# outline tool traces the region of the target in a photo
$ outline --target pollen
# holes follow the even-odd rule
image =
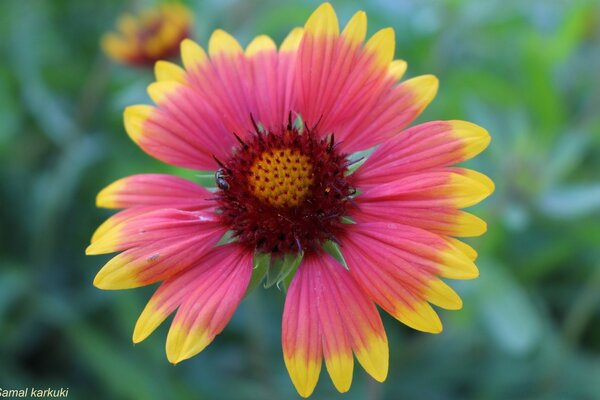
[[[277,208],[289,208],[299,206],[311,192],[311,187],[314,181],[312,164],[309,157],[294,149],[271,149],[264,152],[256,159],[250,170],[248,182],[250,190],[257,198]]]

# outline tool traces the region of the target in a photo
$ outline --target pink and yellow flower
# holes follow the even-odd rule
[[[462,307],[461,299],[442,279],[471,279],[478,276],[475,250],[457,238],[483,235],[486,222],[463,210],[491,195],[495,185],[481,173],[455,166],[485,150],[491,138],[483,128],[465,121],[437,121],[406,128],[433,99],[439,86],[436,77],[427,75],[401,81],[407,63],[394,59],[394,31],[389,28],[378,31],[365,42],[367,23],[365,12],[356,13],[340,33],[334,9],[326,2],[313,13],[303,28],[295,28],[278,48],[268,36],[257,36],[244,50],[232,36],[218,29],[209,39],[208,52],[188,39],[180,44],[184,68],[160,60],[156,65],[156,81],[147,89],[155,105],[135,105],[124,110],[125,128],[132,139],[149,154],[169,164],[192,169],[217,171],[214,193],[190,181],[167,175],[136,175],[116,181],[98,194],[98,207],[125,209],[107,220],[94,235],[87,254],[121,252],[106,264],[93,283],[102,289],[124,289],[162,282],[139,318],[133,334],[134,343],[143,340],[172,313],[177,312],[167,336],[167,358],[175,364],[198,353],[222,331],[247,290],[253,271],[253,258],[269,255],[273,274],[283,264],[291,267],[277,278],[288,286],[283,317],[282,336],[284,362],[300,396],[312,394],[323,364],[340,393],[350,389],[355,359],[375,380],[385,381],[388,371],[388,341],[376,305],[413,329],[439,334],[443,327],[433,306],[454,310]],[[357,170],[355,153],[376,148]]]
[[[182,40],[189,37],[192,23],[192,15],[189,9],[179,3],[164,3],[157,7],[143,11],[139,15],[125,14],[120,17],[117,23],[118,32],[111,32],[104,35],[101,42],[104,52],[112,59],[120,63],[135,66],[152,66],[156,61],[173,57],[178,54],[180,44]]]

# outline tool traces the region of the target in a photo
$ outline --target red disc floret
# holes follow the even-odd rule
[[[241,243],[256,251],[278,255],[316,250],[327,240],[336,241],[344,226],[341,220],[355,192],[350,177],[346,176],[349,163],[346,155],[337,151],[333,134],[322,136],[307,127],[299,128],[291,124],[277,132],[258,130],[245,142],[238,138],[240,145],[233,152],[229,160],[219,162],[222,168],[217,173],[219,212],[224,224],[230,227],[235,238]]]

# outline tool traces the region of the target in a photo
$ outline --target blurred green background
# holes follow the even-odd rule
[[[488,220],[489,233],[472,242],[479,252],[480,280],[452,283],[466,303],[462,312],[440,312],[446,330],[439,336],[415,332],[385,315],[391,353],[389,378],[383,386],[376,383],[357,367],[351,392],[338,395],[323,369],[314,399],[600,399],[600,5],[598,1],[375,0],[368,2],[332,1],[343,24],[359,8],[368,12],[370,33],[389,25],[396,29],[397,56],[409,62],[408,76],[431,73],[441,78],[439,96],[419,120],[466,119],[486,127],[494,138],[489,149],[471,164],[494,178],[498,191],[474,211]],[[111,181],[130,174],[156,172],[185,173],[148,157],[127,138],[121,122],[124,106],[146,101],[145,86],[153,80],[151,71],[114,65],[99,51],[99,35],[114,28],[115,18],[122,12],[151,2],[72,0],[3,0],[0,4],[0,332],[0,388],[69,387],[71,399],[280,399],[297,397],[281,358],[280,331],[284,294],[276,289],[257,290],[245,300],[224,332],[203,354],[174,367],[163,354],[168,323],[139,346],[130,344],[133,325],[154,288],[113,292],[99,291],[92,286],[93,276],[109,257],[85,257],[84,250],[94,229],[112,213],[94,208],[95,193]],[[318,1],[227,0],[189,1],[196,20],[193,37],[205,46],[211,31],[219,26],[233,33],[245,46],[254,34],[267,33],[279,42],[292,27],[302,25]]]

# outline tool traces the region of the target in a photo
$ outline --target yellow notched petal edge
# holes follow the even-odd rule
[[[199,67],[208,61],[208,57],[204,49],[194,41],[190,39],[184,39],[180,45],[180,49],[182,61],[185,68],[188,71]]]
[[[413,99],[413,107],[417,108],[419,112],[425,109],[435,97],[437,93],[439,85],[438,79],[433,75],[422,75],[408,80],[400,84],[399,87],[403,87],[412,93]]]
[[[427,301],[415,299],[410,306],[403,303],[398,302],[392,315],[401,322],[410,327],[417,330],[430,333],[440,333],[443,328],[439,317]]]
[[[323,3],[314,11],[305,24],[305,31],[316,37],[326,37],[330,36],[337,37],[339,34],[339,26],[337,16],[331,4],[329,3]]]
[[[365,39],[367,31],[367,17],[365,11],[358,11],[350,20],[345,27],[342,33],[342,36],[353,44],[362,44]]]
[[[154,69],[155,75],[157,81],[176,81],[182,83],[186,83],[185,76],[185,70],[179,66],[173,63],[166,61],[161,60],[156,62]]]
[[[174,320],[169,330],[166,343],[166,352],[168,361],[175,364],[190,358],[199,353],[212,342],[214,336],[210,334],[207,327],[196,327],[190,330]]]
[[[466,169],[462,169],[457,173],[450,174],[448,185],[453,188],[453,206],[457,208],[466,208],[475,205],[483,200],[493,193],[494,189],[494,183],[486,176],[476,171]]]
[[[96,206],[99,208],[106,208],[111,209],[120,208],[116,198],[116,194],[125,186],[126,182],[126,178],[122,178],[110,184],[101,190],[96,197]]]
[[[134,261],[127,254],[121,253],[111,259],[97,274],[93,283],[95,287],[106,290],[117,290],[134,288],[142,286],[137,277],[135,265],[127,265]]]
[[[327,371],[336,389],[341,393],[347,392],[351,386],[353,374],[354,361],[352,353],[350,349],[347,354],[343,353],[338,353],[332,354],[328,357],[325,357],[325,363]]]
[[[213,57],[220,55],[233,56],[244,53],[242,48],[235,38],[228,33],[220,29],[214,31],[209,39],[209,43],[208,50],[210,56]]]
[[[453,236],[462,237],[474,237],[483,235],[487,230],[487,223],[483,220],[475,215],[464,211],[459,211],[454,222],[455,225],[454,228]]]
[[[120,228],[119,230],[115,224],[106,228],[100,233],[94,233],[93,240],[89,246],[85,250],[86,255],[93,255],[106,254],[111,253],[115,251],[117,245],[121,239],[121,235]]]
[[[486,129],[470,122],[457,120],[448,121],[452,128],[453,135],[463,142],[463,150],[464,160],[466,160],[474,157],[487,148],[491,140],[491,137]]]
[[[477,278],[479,276],[479,272],[471,257],[461,251],[459,247],[456,247],[448,241],[448,248],[440,252],[438,267],[438,272],[441,277],[452,279],[460,279],[464,280]],[[467,246],[464,243],[463,246]]]
[[[393,60],[395,52],[395,34],[393,28],[384,28],[375,33],[368,41],[365,46],[365,50],[375,56],[375,65],[381,68],[387,68]]]
[[[140,315],[136,323],[133,334],[132,339],[134,343],[138,343],[144,340],[168,317],[169,313],[166,313],[157,306],[155,298],[153,296],[150,300]]]
[[[280,46],[280,52],[291,52],[297,50],[299,46],[304,33],[304,29],[300,27],[296,27],[291,31],[283,41]]]
[[[254,38],[247,47],[245,52],[246,56],[251,57],[261,52],[270,51],[276,51],[277,47],[275,43],[269,36],[265,35],[261,35]]]
[[[299,395],[305,398],[309,397],[312,393],[318,381],[322,365],[322,360],[308,360],[299,352],[297,352],[290,357],[284,356],[284,361],[293,384]]]
[[[474,248],[460,240],[452,237],[446,237],[446,239],[451,245],[455,247],[462,253],[470,260],[474,262],[477,259],[478,255],[477,251]]]
[[[366,342],[364,347],[354,349],[357,359],[361,365],[369,375],[379,382],[383,382],[387,377],[389,366],[389,351],[387,339],[384,331],[382,336],[375,334],[367,335]]]
[[[428,284],[428,286],[425,292],[425,298],[431,303],[439,307],[450,310],[458,310],[462,308],[463,304],[462,300],[456,292],[444,282],[437,278],[433,278]]]
[[[148,94],[151,99],[158,105],[160,104],[170,96],[176,93],[183,85],[176,81],[158,81],[150,84],[147,89]]]
[[[488,195],[492,194],[495,190],[495,185],[493,181],[489,177],[484,174],[474,170],[467,169],[463,169],[463,174],[464,176],[477,182],[486,187],[488,191]]]
[[[139,143],[139,142],[143,135],[143,130],[145,122],[148,120],[151,114],[156,109],[152,106],[148,105],[135,105],[126,107],[124,111],[124,124],[126,132],[135,143]]]
[[[391,77],[393,80],[398,81],[403,77],[407,69],[407,65],[406,61],[402,60],[395,60],[390,63],[390,64],[388,68],[388,73]]]

